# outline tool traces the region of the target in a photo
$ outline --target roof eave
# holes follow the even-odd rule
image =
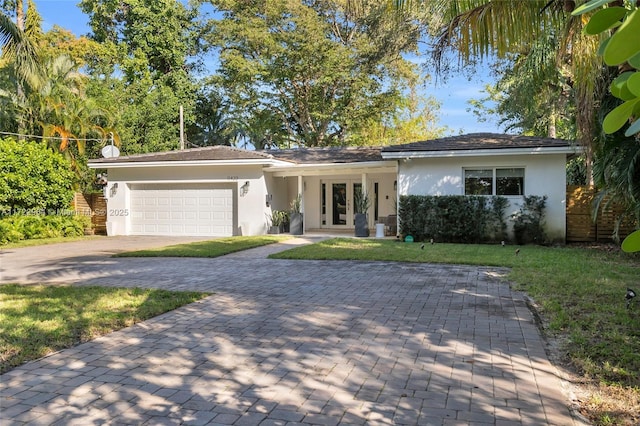
[[[536,155],[559,154],[574,154],[582,151],[582,147],[576,146],[564,146],[562,147],[538,147],[516,148],[502,148],[462,150],[428,151],[383,151],[381,156],[385,159],[425,158],[462,157],[502,156],[513,155]]]
[[[97,162],[88,161],[88,167],[94,169],[106,169],[125,168],[138,167],[142,168],[153,167],[187,167],[210,166],[234,166],[261,165],[276,166],[290,164],[282,161],[264,158],[266,159],[222,160],[192,160],[170,161],[121,161]]]
[[[377,161],[368,161],[337,163],[332,162],[326,163],[311,163],[289,164],[285,164],[278,166],[271,166],[268,171],[280,171],[306,169],[329,169],[352,168],[356,167],[360,168],[373,167],[383,167],[392,165],[392,162],[383,160]]]

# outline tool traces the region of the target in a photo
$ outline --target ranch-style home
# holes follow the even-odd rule
[[[477,133],[384,147],[315,148],[255,151],[221,146],[90,160],[89,167],[107,171],[108,181],[105,191],[107,202],[107,230],[109,235],[155,235],[208,236],[261,235],[267,233],[272,210],[287,210],[297,195],[301,194],[305,233],[354,229],[354,194],[363,189],[372,201],[368,214],[370,229],[383,218],[395,215],[398,196],[404,195],[502,195],[510,200],[509,214],[519,209],[524,195],[547,195],[546,234],[553,241],[565,241],[566,162],[568,157],[576,154],[578,148],[568,141],[524,136]]]

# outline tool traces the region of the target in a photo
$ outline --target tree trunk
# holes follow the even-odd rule
[[[23,0],[17,0],[16,3],[16,26],[22,31],[24,31],[24,27],[25,23],[24,15]]]
[[[24,33],[25,27],[25,20],[23,4],[23,0],[16,0],[16,25],[18,29]],[[16,78],[16,91],[17,97],[19,102],[24,102],[25,96],[24,89],[20,78]],[[23,141],[25,136],[20,136],[26,132],[26,128],[24,124],[24,117],[19,115],[18,120],[18,140]]]
[[[551,114],[548,126],[548,130],[547,137],[555,139],[556,137],[556,118],[555,111]]]

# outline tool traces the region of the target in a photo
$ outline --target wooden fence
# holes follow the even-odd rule
[[[94,233],[102,235],[106,235],[106,224],[107,210],[106,199],[100,194],[87,194],[75,193],[72,206],[77,215],[81,215],[90,216]]]
[[[615,203],[611,203],[607,206],[606,199],[604,200],[596,221],[593,220],[593,201],[597,192],[593,187],[585,186],[567,186],[566,207],[566,222],[567,242],[609,242],[613,241],[613,235],[616,223],[622,213],[622,209]],[[636,229],[635,224],[631,221],[623,220],[619,229],[619,237],[621,240]]]

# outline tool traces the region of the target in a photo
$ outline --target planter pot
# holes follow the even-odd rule
[[[369,231],[367,214],[360,213],[356,213],[354,218],[355,224],[355,237],[369,237]]]
[[[290,215],[290,233],[293,235],[302,235],[303,233],[303,213],[293,212]]]
[[[268,231],[269,234],[278,234],[282,233],[282,225],[278,225],[280,226],[271,226]]]

